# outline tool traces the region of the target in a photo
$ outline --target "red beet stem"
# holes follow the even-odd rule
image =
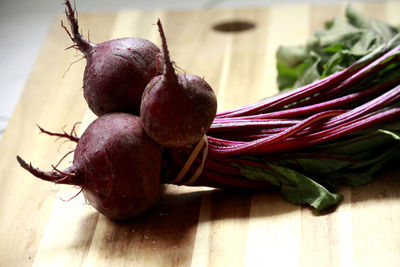
[[[398,56],[400,52],[400,46],[397,46],[389,51],[373,59],[365,64],[351,66],[330,76],[293,90],[278,95],[259,102],[242,107],[234,110],[222,112],[216,115],[217,118],[233,117],[263,113],[275,111],[285,106],[308,97],[312,97],[311,99],[315,99],[320,102],[330,98],[334,95],[338,94],[349,88],[359,81],[372,73],[376,72],[396,60],[398,60]],[[313,97],[318,92],[320,96]]]
[[[349,77],[353,73],[347,73],[351,71],[347,69],[336,73],[326,78],[319,80],[315,82],[290,91],[274,96],[262,101],[239,108],[234,110],[218,113],[215,118],[227,118],[261,113],[260,110],[264,112],[276,110],[286,105],[305,98],[311,96],[328,88],[333,85],[338,83]],[[269,110],[264,110],[267,108]]]
[[[170,59],[169,52],[167,45],[166,38],[160,19],[158,19],[157,24],[161,39],[162,43],[162,50],[163,54],[164,68],[163,75],[166,77],[168,82],[175,82],[177,81],[177,77],[174,69],[173,64]]]
[[[319,102],[314,104],[272,112],[264,113],[253,115],[237,117],[227,118],[216,118],[213,123],[209,131],[210,132],[214,132],[213,128],[219,129],[224,125],[228,127],[223,130],[228,130],[229,125],[237,121],[244,121],[242,120],[253,121],[258,120],[263,121],[269,119],[299,118],[311,115],[328,109],[339,108],[344,108],[346,105],[354,103],[357,101],[361,101],[374,94],[390,88],[395,85],[399,84],[400,80],[399,77],[390,81],[382,83],[365,90],[356,92],[348,95],[343,96],[333,99],[329,99],[324,102]]]
[[[65,27],[64,27],[72,40],[77,46],[82,53],[87,54],[89,50],[93,45],[89,41],[85,39],[79,31],[79,28],[77,19],[75,15],[76,13],[76,9],[72,7],[72,6],[69,0],[65,1],[66,8],[65,12],[72,32],[72,37],[71,35]]]
[[[231,139],[230,136],[236,137],[236,141],[248,141],[252,139],[256,139],[263,138],[275,133],[285,130],[289,126],[293,126],[301,120],[277,119],[267,119],[270,117],[274,118],[280,114],[284,117],[290,115],[311,115],[310,112],[318,112],[324,108],[327,109],[356,101],[367,97],[372,94],[388,88],[394,81],[383,84],[380,84],[367,90],[354,93],[340,98],[314,105],[286,110],[279,112],[268,113],[256,115],[233,118],[226,118],[216,119],[209,131],[208,134],[214,137],[222,136],[225,139]],[[340,115],[330,119],[318,129],[323,130],[331,128],[373,112],[398,101],[400,98],[400,87],[396,86],[383,94],[359,106]],[[296,135],[310,134],[310,130],[300,132]],[[296,110],[299,114],[294,113]]]
[[[399,118],[400,114],[400,108],[394,108],[373,115],[373,116],[366,115],[366,116],[358,120],[347,123],[343,125],[339,125],[330,129],[307,136],[292,139],[280,144],[273,145],[268,148],[268,152],[264,150],[264,153],[277,153],[290,151],[303,148],[309,147],[313,145],[324,143],[347,135],[372,126],[377,125],[384,122],[394,120]]]
[[[258,150],[262,147],[268,146],[279,141],[281,141],[293,135],[311,124],[323,119],[330,117],[336,116],[345,112],[342,110],[333,110],[319,113],[314,115],[287,129],[277,134],[273,135],[260,139],[249,142],[236,142],[236,144],[232,144],[227,147],[214,150],[210,150],[210,155],[219,156],[237,155],[238,154],[247,153],[247,154]]]
[[[251,141],[266,137],[280,132],[286,129],[284,128],[277,128],[275,129],[256,129],[246,130],[246,129],[239,131],[218,132],[213,134],[213,137],[217,138],[221,138],[228,139],[234,141],[248,142]]]
[[[242,129],[262,129],[280,127],[292,126],[300,122],[301,120],[277,119],[261,120],[263,119],[249,119],[233,120],[235,119],[228,120],[215,120],[208,131],[208,134],[217,132],[226,131],[238,131]]]
[[[79,185],[83,184],[82,183],[80,179],[72,169],[72,167],[69,168],[63,171],[60,171],[56,169],[53,171],[46,172],[34,167],[29,163],[29,164],[25,161],[19,156],[16,156],[17,160],[21,167],[30,172],[34,176],[43,180],[52,182],[60,184]]]
[[[311,103],[316,103],[330,99],[336,95],[340,94],[346,90],[351,88],[359,82],[368,77],[372,75],[395,61],[399,61],[400,46],[398,46],[387,52],[358,71],[350,77],[338,85],[331,88],[324,93],[319,95],[315,97],[310,100]]]
[[[267,146],[261,146],[257,149],[251,151],[253,155],[258,154],[263,154],[263,155],[287,152],[296,150],[327,142],[370,127],[389,121],[397,119],[400,117],[400,107],[396,107],[387,110],[365,115],[362,117],[343,124],[317,132],[311,133],[305,136],[294,137],[285,139],[285,142],[279,142],[271,144]],[[216,155],[223,154],[224,156],[237,153],[229,146],[236,146],[241,144],[244,142],[236,142],[220,139],[215,142],[215,138],[208,137],[209,149],[209,155]],[[226,150],[233,150],[233,152],[223,152]],[[240,155],[245,155],[243,151]]]
[[[208,157],[201,175],[193,184],[195,186],[204,186],[220,188],[270,188],[271,184],[267,181],[258,181],[250,180],[244,177],[241,173],[239,169],[230,165],[233,161],[229,158],[220,158],[223,160],[221,162],[216,159]],[[180,157],[185,157],[188,155],[177,153],[180,155],[174,154],[176,167],[182,166],[185,160]],[[170,152],[174,153],[173,151]]]
[[[399,100],[400,96],[400,86],[397,86],[392,89],[386,92],[380,96],[343,114],[336,117],[329,121],[326,126],[328,128],[342,124],[349,121],[368,114],[388,106],[394,103]]]

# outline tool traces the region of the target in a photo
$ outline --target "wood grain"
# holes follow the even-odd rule
[[[63,50],[72,43],[59,24],[62,15],[56,17],[48,33],[24,91],[0,143],[0,266],[277,266],[400,266],[400,178],[398,168],[383,171],[375,180],[368,185],[356,188],[343,187],[339,190],[346,198],[336,210],[320,216],[307,207],[299,207],[286,202],[275,191],[249,192],[215,190],[208,188],[190,188],[182,186],[164,186],[159,203],[140,217],[126,222],[112,221],[99,214],[85,202],[82,194],[65,202],[78,192],[79,188],[49,184],[35,179],[18,166],[14,156],[19,155],[43,169],[48,169],[66,153],[74,148],[73,143],[63,143],[45,135],[39,135],[36,123],[49,130],[69,129],[78,121],[82,121],[80,132],[96,117],[86,108],[81,89],[84,59],[68,66],[81,57],[74,49]],[[173,61],[183,70],[203,76],[214,88],[218,97],[220,111],[248,104],[276,93],[275,50],[282,44],[303,44],[316,29],[322,28],[325,21],[336,15],[343,15],[344,5],[309,6],[301,5],[252,9],[228,10],[213,9],[192,11],[149,11],[131,10],[110,14],[80,14],[79,19],[83,32],[90,30],[90,38],[94,43],[125,36],[136,36],[160,43],[154,23],[158,18],[162,19]],[[353,4],[356,8],[372,17],[394,24],[400,24],[400,2],[390,2],[382,4]],[[251,30],[235,33],[225,33],[212,30],[216,24],[235,20],[250,21],[256,26]],[[69,166],[71,157],[61,164]]]

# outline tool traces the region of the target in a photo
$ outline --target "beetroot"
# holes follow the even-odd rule
[[[79,31],[78,22],[75,16],[75,11],[68,0],[66,2],[66,15],[71,28],[72,34],[64,27],[67,31],[75,45],[73,46],[82,52],[87,61],[83,79],[83,90],[84,96],[91,110],[97,115],[101,115],[112,112],[125,112],[135,114],[139,114],[141,97],[144,89],[148,83],[154,76],[158,74],[157,57],[160,52],[159,48],[154,44],[147,40],[139,38],[122,38],[110,40],[99,44],[92,43],[84,38]]]
[[[30,172],[38,178],[56,183],[76,185],[81,186],[86,199],[95,208],[105,216],[116,219],[123,219],[130,218],[144,211],[158,200],[159,192],[161,161],[161,154],[160,147],[143,131],[140,118],[134,115],[122,113],[111,113],[100,117],[90,124],[77,143],[72,166],[62,171],[55,169],[49,172],[45,172],[35,168],[28,164],[17,155],[17,159],[22,167]]]
[[[164,66],[163,74],[158,76],[154,77],[146,87],[142,97],[141,108],[140,112],[143,122],[143,126],[150,137],[160,144],[167,147],[179,147],[187,145],[191,145],[199,141],[209,128],[215,116],[217,108],[217,102],[216,97],[211,87],[204,79],[194,75],[184,74],[176,74],[172,63],[170,60],[164,32],[159,19],[157,24],[161,35]]]

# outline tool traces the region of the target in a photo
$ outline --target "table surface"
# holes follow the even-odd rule
[[[37,124],[51,130],[69,129],[78,121],[82,121],[80,133],[95,117],[87,108],[82,95],[82,74],[85,63],[77,51],[64,49],[72,44],[60,26],[61,17],[56,17],[49,31],[25,88],[0,143],[0,266],[247,266],[279,265],[288,266],[400,266],[400,187],[398,170],[385,170],[370,184],[356,188],[345,187],[338,189],[346,198],[335,211],[320,216],[309,208],[296,206],[286,202],[276,192],[237,192],[169,185],[164,187],[160,202],[145,214],[131,221],[123,222],[112,221],[99,214],[90,206],[86,204],[82,195],[69,199],[79,192],[79,188],[46,183],[34,178],[18,166],[14,156],[19,155],[43,169],[49,169],[66,153],[74,149],[73,144],[38,134]],[[252,9],[210,9],[198,11],[122,11],[115,13],[79,14],[80,24],[84,32],[90,31],[91,42],[99,42],[116,37],[133,36],[145,38],[159,44],[158,33],[154,25],[157,18],[162,19],[173,61],[188,73],[204,76],[216,91],[220,111],[251,103],[276,93],[275,51],[279,45],[302,44],[317,29],[322,28],[325,21],[337,15],[343,16],[345,5],[316,6],[299,5]],[[400,3],[391,2],[382,4],[353,4],[361,12],[393,24],[400,24]],[[255,24],[255,28],[242,32],[222,32],[214,30],[214,26],[228,21],[247,21]],[[71,157],[61,163],[64,167],[70,164]]]

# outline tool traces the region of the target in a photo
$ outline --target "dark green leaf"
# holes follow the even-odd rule
[[[342,195],[329,192],[326,188],[304,175],[294,170],[272,164],[268,164],[266,168],[264,168],[246,165],[234,165],[240,168],[241,173],[249,179],[256,180],[266,180],[279,187],[282,194],[286,200],[295,204],[308,204],[310,205],[320,212],[338,203],[343,199]]]
[[[379,21],[370,19],[362,14],[358,12],[349,5],[346,10],[346,18],[337,17],[332,20],[327,22],[324,29],[316,31],[314,35],[310,37],[306,44],[302,46],[283,46],[278,49],[277,54],[278,76],[278,85],[280,90],[296,88],[332,74],[350,66],[353,64],[362,65],[380,55],[384,50],[392,48],[399,43],[400,38],[399,34],[399,29]]]

